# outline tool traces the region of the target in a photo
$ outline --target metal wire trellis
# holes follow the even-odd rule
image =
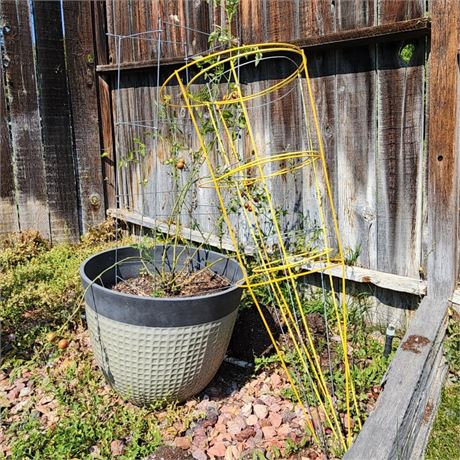
[[[167,41],[163,34],[165,24],[203,34],[210,34],[159,19],[157,29],[129,35],[115,35],[117,68],[115,98],[116,159],[123,157],[127,138],[133,143],[135,138],[125,130],[132,129],[145,147],[145,136],[149,138],[154,159],[140,156],[126,169],[117,168],[115,187],[117,208],[130,208],[141,216],[140,237],[146,217],[159,224],[157,230],[177,235],[182,228],[181,237],[192,239],[196,227],[204,226],[202,244],[219,234],[221,243],[230,241],[236,258],[244,268],[243,284],[259,312],[288,378],[296,399],[304,411],[306,425],[314,441],[326,451],[331,447],[325,432],[327,428],[341,447],[346,450],[352,441],[351,418],[361,421],[350,370],[347,340],[347,310],[344,274],[344,261],[317,117],[304,54],[296,47],[286,44],[262,44],[218,50],[204,56],[189,54],[188,38],[183,42]],[[121,49],[123,40],[148,40],[157,43],[157,61],[154,109],[152,119],[127,120],[123,117]],[[254,127],[262,110],[269,110],[293,97],[298,103],[301,126],[297,147],[276,151],[267,143],[259,139]],[[314,273],[321,275],[320,300],[325,323],[326,359],[318,353],[316,340],[309,324],[299,282],[301,278]],[[283,215],[287,194],[278,194],[279,181],[291,176],[305,185],[309,181],[313,197],[307,203],[316,205],[315,213],[308,209]],[[162,82],[160,73],[162,48],[167,43],[183,45],[185,65]],[[288,70],[277,80],[269,80],[252,86],[242,80],[259,67],[280,63]],[[266,301],[272,304],[274,317],[281,330],[281,341],[277,341],[261,306]],[[336,393],[333,365],[339,366],[345,379],[343,399]],[[331,275],[326,275],[324,270],[341,265],[343,278],[337,292]],[[149,174],[149,188],[145,191],[143,169],[148,169],[148,161],[155,165]],[[169,221],[178,196],[182,199],[182,210]],[[195,161],[197,179],[190,187],[190,167]],[[175,129],[168,144],[162,135],[169,125]],[[161,189],[169,173],[174,176],[173,186]],[[339,349],[334,348],[331,339],[333,329],[339,337]],[[183,172],[174,166],[179,159],[187,166]],[[247,266],[249,254],[255,262],[252,270]],[[171,148],[173,143],[182,145],[173,154]],[[133,187],[133,176],[139,180],[139,189]],[[302,212],[316,216],[306,219]],[[153,231],[155,244],[158,231]]]

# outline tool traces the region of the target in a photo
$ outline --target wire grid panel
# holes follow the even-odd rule
[[[244,283],[261,315],[288,376],[295,396],[304,409],[308,428],[316,441],[325,447],[325,428],[331,430],[338,446],[344,449],[350,446],[352,439],[351,417],[359,421],[359,411],[350,371],[347,343],[347,310],[344,278],[337,290],[330,276],[322,276],[323,287],[322,291],[329,359],[319,355],[315,338],[310,326],[299,284],[303,276],[337,266],[344,268],[344,258],[338,230],[315,107],[309,80],[305,56],[301,50],[289,44],[261,44],[230,49],[199,58],[174,72],[161,87],[160,98],[167,110],[186,111],[199,145],[198,157],[203,163],[199,176],[198,188],[209,195],[209,202],[218,202],[228,236],[232,241],[240,264],[245,267]],[[333,389],[330,330],[339,336],[338,359],[334,364],[342,370],[346,382],[342,401]],[[274,306],[279,325],[285,333],[285,344],[278,344],[264,317],[261,304],[268,301]],[[249,246],[257,262],[249,269],[245,251]],[[274,132],[267,138],[267,127]]]

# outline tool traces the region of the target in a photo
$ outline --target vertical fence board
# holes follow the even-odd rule
[[[338,118],[336,70],[336,50],[330,50],[307,54],[308,69],[314,98],[316,106],[323,145],[329,180],[332,186],[332,197],[335,208],[337,206],[338,194],[337,186],[338,180],[337,161],[337,142],[336,130],[339,120]],[[328,203],[323,205],[326,211],[325,220],[331,236],[333,232],[334,225],[330,208]],[[320,179],[321,190],[323,197],[323,202],[327,198],[321,166],[318,161],[317,169]],[[335,246],[336,244],[333,238],[330,243]],[[308,191],[303,192],[313,194],[314,190]]]
[[[50,236],[49,213],[47,199],[45,173],[41,140],[40,117],[38,105],[32,42],[32,36],[30,28],[30,11],[28,2],[17,0],[0,3],[2,19],[4,26],[4,54],[1,59],[7,64],[5,71],[10,117],[10,125],[13,148],[17,189],[17,201],[19,209],[20,229],[33,228],[41,232],[45,238]]]
[[[78,2],[64,2],[65,39],[66,53],[73,58],[67,61],[68,78],[71,102],[74,142],[78,171],[81,221],[83,233],[105,219],[102,174],[98,109],[97,100],[96,78],[94,67],[93,29],[91,19],[91,4],[88,0]]]
[[[415,52],[411,59],[410,65],[405,66],[399,57],[400,43],[392,43],[378,46],[378,118],[379,136],[377,172],[378,192],[378,218],[377,222],[378,254],[377,268],[382,271],[418,278],[420,263],[422,204],[421,182],[423,178],[423,134],[424,112],[424,40],[417,42]]]
[[[337,31],[344,30],[355,29],[374,25],[377,21],[376,14],[376,5],[374,0],[351,1],[349,0],[337,0],[336,3],[337,14],[336,27]]]
[[[279,42],[288,41],[294,39],[298,36],[299,26],[299,9],[296,1],[280,2],[276,0],[267,0],[267,17],[266,28],[268,36],[268,41],[273,42]]]
[[[299,27],[299,33],[300,37],[321,35],[334,32],[336,27],[335,8],[333,3],[328,0],[318,0],[316,1],[301,1],[299,9],[300,22]]]
[[[194,54],[205,51],[208,47],[208,35],[210,31],[209,9],[205,1],[195,2],[186,1],[185,5],[186,9],[186,26],[201,32],[190,30],[186,31],[188,44],[188,54]]]
[[[458,122],[456,115],[457,67],[458,39],[456,31],[459,19],[458,0],[438,0],[432,3],[432,30],[430,64],[429,96],[428,153],[428,228],[431,241],[435,246],[428,256],[427,274],[428,278],[428,293],[446,298],[450,297],[456,280],[456,255],[458,215],[457,204],[458,159],[456,155],[455,135]]]
[[[108,43],[109,39],[107,36],[107,18],[106,11],[107,5],[107,0],[97,0],[93,2],[94,31],[94,41],[96,52],[96,64],[109,64],[109,54]]]
[[[259,43],[267,40],[265,26],[266,7],[264,2],[257,0],[241,0],[240,5],[241,37],[241,41],[246,44]]]
[[[13,166],[12,149],[9,133],[8,118],[4,88],[4,84],[3,65],[0,65],[0,233],[14,232],[19,230],[19,226],[15,196],[15,190]]]
[[[152,30],[157,29],[157,23],[152,24],[150,11],[151,1],[149,0],[138,0],[132,3],[132,29],[133,33],[147,32]],[[139,36],[139,39],[133,39],[133,59],[138,61],[147,60],[153,58],[156,45],[155,40],[158,34],[154,33],[149,33]]]
[[[379,0],[378,15],[379,16],[378,20],[379,24],[391,23],[397,21],[409,20],[414,18],[423,17],[425,6],[425,0]]]
[[[363,267],[376,268],[376,192],[375,173],[376,117],[375,94],[375,50],[373,46],[345,49],[338,51],[337,72],[337,120],[338,120],[336,133],[337,141],[338,213],[339,223],[344,245],[350,251],[358,251],[360,255],[358,261]]]
[[[63,41],[60,2],[56,1],[45,2],[37,1],[33,3],[34,9],[34,21],[36,34],[37,68],[40,112],[42,123],[42,137],[44,153],[48,202],[50,210],[50,221],[52,238],[58,240],[69,238],[74,239],[79,236],[77,189],[72,146],[71,123],[71,117],[69,104]]]
[[[116,206],[115,187],[115,157],[113,141],[113,128],[112,107],[110,89],[110,85],[108,79],[100,75],[98,78],[100,127],[101,133],[103,159],[102,160],[103,176],[105,204],[107,208],[112,208]]]

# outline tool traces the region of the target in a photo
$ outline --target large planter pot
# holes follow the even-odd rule
[[[210,270],[229,279],[231,286],[225,290],[201,296],[161,298],[147,297],[121,293],[110,289],[116,282],[137,276],[143,267],[138,249],[131,247],[111,249],[92,256],[81,265],[80,273],[85,292],[86,314],[93,349],[97,363],[110,383],[122,396],[139,405],[145,405],[160,400],[184,400],[205,388],[217,371],[222,362],[232,333],[242,292],[235,283],[242,278],[242,271],[238,263],[216,252],[200,249],[184,247],[167,248],[165,258],[162,245],[151,249],[151,267],[163,263],[169,268],[175,258],[178,266],[188,265],[194,270],[209,266]]]

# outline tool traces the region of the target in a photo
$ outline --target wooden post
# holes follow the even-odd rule
[[[82,231],[86,232],[90,227],[102,222],[105,218],[104,195],[98,114],[97,93],[97,81],[95,71],[95,50],[93,44],[93,35],[92,10],[91,1],[63,2],[65,29],[65,43],[67,55],[73,57],[67,61],[68,76],[72,114],[74,139],[79,185]],[[106,40],[105,36],[96,36],[100,40]]]
[[[11,136],[13,149],[13,158],[16,181],[18,210],[21,229],[33,228],[41,232],[44,237],[50,237],[49,212],[43,155],[43,151],[35,72],[35,63],[33,57],[32,33],[30,27],[30,9],[29,2],[17,1],[0,1],[1,19],[4,35],[2,63],[8,63],[5,67],[5,78],[9,112]]]
[[[431,3],[432,11],[432,25],[429,84],[428,163],[428,215],[429,251],[427,268],[428,282],[428,293],[443,298],[449,298],[452,293],[456,280],[457,263],[456,259],[458,214],[457,205],[457,192],[458,162],[456,156],[457,96],[457,64],[459,5],[458,0],[438,0]]]
[[[6,95],[4,89],[4,83],[3,66],[0,64],[0,233],[5,233],[19,230],[19,225],[18,218],[15,195],[15,190],[12,151],[10,139],[8,123],[9,123],[6,102]]]
[[[66,62],[64,50],[60,3],[56,1],[43,2],[39,1],[33,1],[36,44],[37,80],[42,131],[43,152],[46,176],[46,186],[50,217],[51,235],[53,239],[60,241],[68,239],[75,240],[79,238],[79,225],[76,176],[72,146],[71,116],[69,103],[66,73]]]
[[[102,165],[103,185],[106,209],[116,207],[115,186],[115,163],[113,133],[113,123],[110,85],[112,77],[109,75],[97,75],[97,87],[98,105],[100,125],[100,145],[102,156]],[[93,3],[93,19],[95,38],[96,51],[95,58],[97,65],[107,65],[110,59],[109,50],[109,41],[107,35],[107,6],[105,1],[97,1]]]

